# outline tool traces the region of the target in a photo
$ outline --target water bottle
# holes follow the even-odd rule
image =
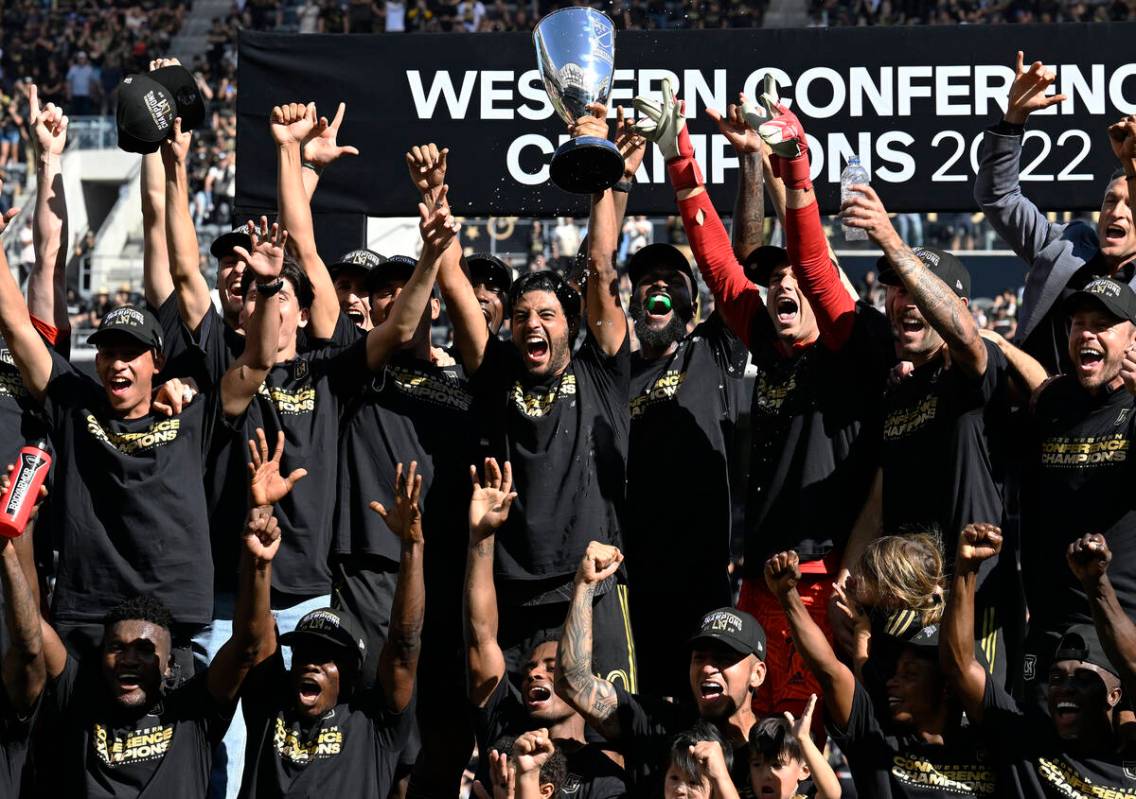
[[[22,535],[37,501],[40,488],[46,477],[52,461],[51,455],[46,451],[47,442],[42,440],[27,445],[20,450],[16,466],[11,473],[9,488],[0,500],[0,535],[10,538],[14,538]]]
[[[859,192],[852,191],[851,186],[858,184],[868,184],[870,179],[867,171],[861,164],[858,156],[851,156],[841,175],[841,203],[854,196],[859,196]],[[846,226],[841,224],[845,242],[868,240],[868,235],[866,230]]]

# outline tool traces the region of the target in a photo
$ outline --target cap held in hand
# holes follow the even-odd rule
[[[117,115],[118,145],[122,150],[141,154],[156,152],[163,141],[169,138],[175,119],[181,117],[183,131],[192,130],[201,125],[205,118],[205,105],[195,78],[184,66],[172,65],[144,74],[128,75],[119,86]]]

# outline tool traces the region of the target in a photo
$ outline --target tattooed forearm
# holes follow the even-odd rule
[[[917,306],[927,321],[946,341],[952,350],[983,347],[975,320],[953,289],[930,271],[908,246],[901,241],[884,252],[907,288]]]
[[[746,153],[739,157],[739,176],[738,191],[733,212],[731,235],[734,252],[739,261],[743,261],[747,255],[762,244],[764,240],[764,185],[761,153]]]
[[[556,686],[557,692],[591,724],[610,738],[618,734],[615,689],[608,681],[597,678],[592,672],[592,607],[595,591],[595,585],[583,585],[576,588],[558,647]]]

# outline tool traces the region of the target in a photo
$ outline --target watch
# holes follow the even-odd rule
[[[634,182],[629,178],[625,177],[611,186],[612,190],[624,193],[629,193]]]
[[[280,291],[284,285],[284,279],[278,276],[275,280],[267,282],[257,282],[256,287],[258,295],[262,297],[271,297]]]

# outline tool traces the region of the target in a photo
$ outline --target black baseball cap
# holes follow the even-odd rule
[[[937,649],[940,629],[938,624],[923,624],[923,611],[910,609],[894,609],[873,620],[873,634],[878,633],[913,647]]]
[[[150,153],[157,151],[162,141],[169,137],[175,118],[181,116],[183,130],[192,130],[200,126],[205,118],[204,102],[193,74],[183,66],[172,65],[143,74],[128,75],[120,84],[118,90],[117,122],[119,147],[127,152]]]
[[[756,248],[747,255],[742,264],[746,277],[753,283],[759,286],[768,287],[770,276],[775,269],[790,263],[789,255],[786,249],[772,245],[764,245]]]
[[[381,254],[365,248],[360,248],[348,252],[341,256],[333,263],[327,267],[333,278],[341,271],[349,268],[359,270],[365,277],[375,268],[381,265],[386,259]]]
[[[233,252],[235,246],[239,246],[251,252],[252,242],[246,225],[242,225],[216,238],[210,247],[210,254],[219,259]]]
[[[372,292],[394,280],[408,280],[416,268],[417,260],[409,256],[403,255],[394,255],[386,258],[370,270],[367,276],[366,285],[368,291]]]
[[[163,346],[161,327],[154,315],[147,310],[133,305],[125,305],[113,309],[104,315],[99,328],[88,337],[88,342],[96,346],[117,334],[130,336],[150,348],[161,351]]]
[[[466,261],[469,268],[471,283],[484,282],[501,289],[507,294],[512,284],[513,279],[512,272],[505,262],[496,256],[486,253],[476,253],[466,257]]]
[[[913,247],[912,251],[928,269],[945,283],[961,298],[970,298],[971,280],[969,271],[955,255],[943,250],[933,248]],[[882,256],[877,261],[878,277],[880,284],[896,286],[902,285],[902,281],[886,257]]]
[[[365,661],[367,647],[361,624],[348,611],[325,608],[309,612],[301,618],[294,630],[280,636],[279,641],[282,645],[293,646],[305,640],[326,642],[341,648],[357,656],[361,665]]]
[[[750,614],[732,607],[723,607],[706,614],[701,621],[698,632],[688,640],[688,646],[692,647],[702,642],[715,641],[724,644],[736,652],[743,655],[753,654],[764,661],[766,650],[766,634],[759,622]]]
[[[693,271],[687,258],[682,252],[672,245],[664,243],[654,243],[645,246],[638,250],[629,260],[627,268],[629,277],[633,286],[637,284],[644,274],[650,269],[657,266],[669,267],[685,274],[689,279],[693,288],[698,287]]]
[[[1129,285],[1110,278],[1095,278],[1083,288],[1073,293],[1066,301],[1067,313],[1086,303],[1094,303],[1119,319],[1136,323],[1136,293]]]
[[[1119,670],[1107,656],[1101,643],[1097,631],[1092,624],[1078,624],[1070,627],[1066,630],[1059,641],[1053,657],[1053,662],[1065,660],[1076,660],[1094,665],[1114,675],[1119,676]]]

